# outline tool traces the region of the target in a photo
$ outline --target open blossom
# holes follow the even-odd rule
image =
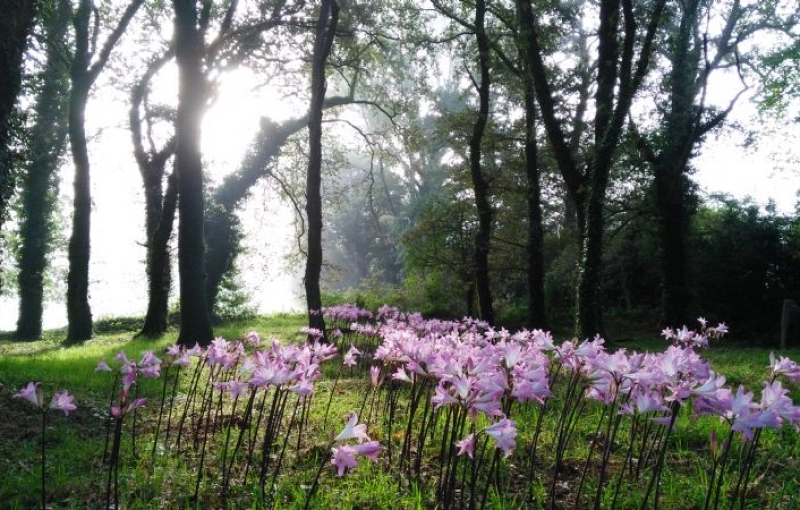
[[[347,468],[353,468],[358,466],[358,463],[355,458],[357,454],[356,450],[352,446],[346,445],[343,445],[331,448],[332,456],[331,463],[337,467],[337,476],[343,476]]]
[[[378,462],[378,454],[380,450],[380,445],[378,441],[369,441],[364,443],[358,444],[353,447],[357,454],[366,457],[374,462]]]
[[[344,429],[333,439],[336,441],[341,441],[349,439],[357,439],[360,441],[369,441],[369,438],[366,433],[366,424],[357,424],[358,418],[356,413],[350,412],[348,415],[348,422]]]
[[[495,440],[496,444],[496,447],[502,449],[504,453],[504,457],[508,457],[516,445],[516,439],[517,431],[515,421],[504,418],[485,428],[484,432]]]
[[[20,398],[29,402],[35,406],[41,408],[43,404],[43,397],[42,392],[39,388],[40,383],[29,382],[27,385],[14,395],[15,398]]]
[[[363,353],[361,351],[351,344],[351,346],[347,353],[344,355],[343,362],[344,366],[354,367],[357,363],[357,356],[359,356]]]
[[[776,360],[774,353],[770,352],[770,369],[773,376],[781,375],[792,382],[800,383],[800,366],[792,360],[783,356]]]
[[[358,466],[357,456],[362,456],[368,458],[374,462],[378,461],[378,454],[380,450],[380,444],[376,441],[371,441],[353,446],[346,444],[332,447],[331,450],[332,455],[331,462],[337,469],[337,476],[342,477],[348,468],[354,468]]]
[[[474,449],[475,445],[475,434],[470,434],[465,438],[455,442],[456,446],[458,450],[456,454],[459,456],[466,454],[471,458],[473,458]]]
[[[71,411],[77,410],[77,408],[74,403],[74,397],[70,395],[65,391],[61,392],[56,392],[54,395],[50,404],[50,408],[58,410],[63,411],[66,417]]]
[[[362,424],[357,424],[358,419],[356,413],[352,412],[349,415],[348,423],[339,435],[334,438],[334,442],[345,441],[351,439],[357,439],[359,443],[354,445],[344,444],[331,447],[331,464],[337,467],[337,476],[343,476],[347,469],[356,467],[358,463],[355,457],[360,455],[369,459],[374,462],[378,462],[378,455],[380,448],[378,441],[370,441],[366,433],[366,425]]]
[[[138,398],[124,405],[120,406],[112,406],[110,410],[112,416],[116,418],[120,418],[124,415],[127,414],[136,409],[144,406],[147,400],[146,398]]]
[[[150,378],[158,378],[160,375],[161,361],[152,350],[148,350],[143,355],[138,365],[139,370],[143,376]]]
[[[252,346],[257,347],[261,344],[261,339],[257,332],[253,331],[249,331],[245,336],[245,338],[248,344]]]

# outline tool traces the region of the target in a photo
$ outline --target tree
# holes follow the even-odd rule
[[[37,0],[1,0],[0,5],[0,34],[4,34],[0,39],[0,90],[0,227],[5,220],[8,209],[8,202],[14,188],[12,169],[13,165],[13,136],[15,129],[15,105],[22,82],[22,63],[28,37],[33,27],[38,5]]]
[[[578,44],[581,53],[574,59],[583,66],[581,71],[587,83],[592,82],[594,90],[594,108],[593,139],[584,156],[579,156],[570,145],[570,139],[556,113],[557,97],[552,87],[552,74],[545,65],[545,50],[542,44],[541,21],[536,22],[530,33],[531,69],[543,123],[557,164],[564,180],[571,201],[575,205],[580,242],[579,273],[576,296],[577,304],[575,318],[576,335],[586,337],[604,333],[602,321],[601,287],[605,196],[609,180],[609,174],[632,101],[649,69],[650,60],[654,51],[653,42],[661,22],[666,0],[659,0],[635,10],[632,0],[600,0],[598,12],[591,6],[585,4],[586,16],[597,16],[597,56],[595,62],[589,66],[588,47]],[[575,125],[572,129],[581,130],[581,126]]]
[[[740,62],[752,60],[752,56],[740,51],[740,47],[757,34],[766,31],[790,31],[796,23],[797,7],[793,13],[790,3],[772,2],[757,6],[731,2],[722,11],[718,4],[709,0],[694,0],[675,4],[665,28],[665,45],[666,75],[657,88],[658,95],[656,112],[661,113],[654,118],[657,127],[650,133],[640,134],[632,123],[632,132],[642,153],[652,169],[654,180],[653,188],[661,241],[662,293],[662,320],[665,325],[676,326],[689,322],[690,284],[687,241],[692,211],[689,178],[692,168],[690,162],[708,133],[722,125],[742,95],[749,87],[742,81],[740,89],[730,100],[725,108],[719,109],[707,103],[707,91],[711,75],[726,69],[741,74]],[[723,23],[718,33],[710,33],[706,20],[713,15],[720,16]]]
[[[198,13],[196,3],[192,0],[173,0],[175,40],[174,44],[179,73],[179,87],[177,116],[175,128],[176,134],[175,170],[177,176],[179,225],[178,251],[180,286],[180,328],[178,343],[188,346],[196,342],[204,346],[209,344],[214,337],[205,298],[203,169],[200,146],[201,123],[206,97],[206,83],[202,67],[203,45],[202,33],[198,28]],[[210,1],[203,4],[204,11],[211,8]]]
[[[146,132],[150,133],[155,123],[161,119],[174,124],[174,112],[170,109],[150,109],[146,100],[150,81],[160,68],[174,57],[173,51],[169,50],[150,63],[147,70],[131,91],[131,104],[129,112],[129,125],[131,132],[135,158],[143,181],[145,200],[146,268],[148,284],[148,304],[144,323],[138,335],[150,338],[160,337],[168,328],[168,300],[171,287],[171,260],[169,250],[169,241],[172,234],[178,198],[177,175],[173,170],[166,179],[166,191],[164,185],[167,164],[175,153],[176,138],[173,134],[162,147],[157,147],[153,136],[146,136],[150,148],[145,150],[142,113],[144,109],[144,122],[147,127]]]
[[[491,292],[489,265],[490,242],[492,234],[493,210],[490,201],[489,184],[484,174],[482,163],[483,154],[482,143],[489,117],[491,77],[490,72],[490,49],[485,20],[486,14],[486,0],[476,0],[474,24],[478,53],[479,78],[476,82],[473,78],[473,83],[478,92],[479,108],[469,145],[470,174],[472,181],[478,220],[478,226],[475,236],[475,268],[476,288],[479,305],[480,317],[490,324],[494,324],[494,310]]]
[[[470,31],[476,37],[478,76],[469,75],[478,96],[478,109],[469,142],[469,166],[477,217],[477,228],[475,233],[474,262],[475,286],[479,304],[479,316],[490,324],[494,324],[494,308],[491,291],[489,264],[489,257],[494,213],[491,202],[490,184],[483,168],[484,157],[482,146],[489,118],[491,82],[490,65],[490,42],[487,32],[486,22],[487,6],[485,0],[476,0],[474,7],[474,18],[470,24],[438,0],[432,0],[433,5],[444,15]]]
[[[307,257],[304,281],[309,322],[309,326],[325,332],[325,325],[322,310],[320,283],[320,275],[322,263],[322,210],[321,187],[322,146],[321,142],[323,105],[326,89],[325,64],[332,48],[339,16],[339,4],[334,0],[322,0],[316,28],[312,58],[311,91],[308,126],[309,138],[309,157],[306,181],[306,210],[308,230],[307,235]]]
[[[19,234],[21,239],[18,254],[18,273],[19,311],[16,333],[17,338],[25,341],[41,338],[42,328],[44,277],[48,256],[52,251],[55,211],[57,200],[59,164],[66,148],[67,126],[67,116],[68,66],[65,51],[67,43],[66,39],[70,21],[71,9],[68,0],[57,0],[52,7],[43,11],[44,36],[46,60],[38,81],[36,99],[34,107],[34,123],[30,130],[30,145],[25,170],[21,175],[20,218]]]
[[[77,343],[92,337],[92,316],[88,298],[89,288],[90,235],[91,219],[91,195],[90,164],[85,127],[85,113],[91,88],[104,68],[113,50],[144,0],[132,0],[98,52],[96,32],[91,23],[93,15],[95,17],[94,28],[99,22],[99,13],[91,0],[81,0],[73,17],[75,46],[70,67],[69,120],[68,124],[70,147],[75,167],[72,231],[68,247],[69,268],[67,284],[67,312],[68,320],[67,343]]]

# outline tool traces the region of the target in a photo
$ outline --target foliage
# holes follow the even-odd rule
[[[800,283],[797,277],[800,264],[797,248],[799,244],[797,218],[779,215],[773,210],[762,211],[752,202],[735,200],[725,197],[716,197],[720,206],[701,208],[696,221],[696,300],[714,311],[715,316],[738,316],[742,333],[755,340],[774,344],[778,337],[783,299],[800,297]]]

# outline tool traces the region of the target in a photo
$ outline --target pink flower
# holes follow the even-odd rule
[[[249,384],[237,380],[233,380],[228,382],[226,389],[233,398],[237,398],[247,394],[249,389]]]
[[[312,383],[308,378],[303,378],[294,385],[289,388],[289,391],[293,392],[302,397],[306,397],[314,393],[314,388]]]
[[[251,331],[247,333],[245,337],[248,343],[252,346],[257,347],[260,345],[261,341],[260,337],[257,332],[253,331]]]
[[[37,407],[41,408],[43,404],[43,397],[42,392],[39,388],[40,383],[29,382],[27,386],[14,395],[15,398],[20,398],[25,400]]]
[[[782,375],[787,379],[796,383],[800,383],[800,367],[797,363],[790,359],[782,356],[779,360],[775,359],[774,353],[770,352],[770,366],[773,376]]]
[[[360,441],[369,441],[369,438],[366,433],[366,424],[357,424],[358,418],[355,412],[348,413],[349,418],[348,423],[345,427],[334,439],[336,441],[341,441],[354,438]]]
[[[344,356],[343,360],[343,364],[350,367],[355,366],[357,363],[356,357],[362,354],[362,352],[356,348],[351,344],[351,346],[347,353]]]
[[[380,445],[378,441],[369,441],[364,443],[358,444],[353,447],[357,454],[366,457],[374,462],[378,462],[378,458],[377,456],[380,450]]]
[[[49,407],[52,409],[60,410],[64,412],[65,416],[66,416],[72,411],[76,410],[77,408],[74,404],[74,397],[70,395],[65,391],[63,392],[56,392],[53,397]]]
[[[146,398],[138,398],[133,401],[122,407],[116,406],[112,406],[110,411],[112,416],[116,418],[119,418],[124,415],[127,414],[136,409],[144,406],[147,400]]]
[[[143,355],[138,365],[139,369],[143,376],[150,378],[158,378],[160,374],[161,361],[152,350],[148,350]]]
[[[375,365],[370,367],[370,371],[371,383],[374,389],[380,384],[380,376],[381,370],[380,366]]]
[[[392,379],[412,383],[413,372],[411,376],[405,371],[404,367],[398,367],[395,373],[392,375]]]
[[[455,443],[458,449],[457,456],[460,456],[466,453],[470,458],[473,458],[473,455],[475,443],[475,434],[470,434],[465,438]]]
[[[332,447],[331,449],[333,456],[331,462],[333,465],[337,467],[337,476],[343,476],[347,468],[353,468],[359,466],[354,456],[358,455],[356,449],[348,445],[344,445],[337,447]]]
[[[504,417],[503,419],[485,428],[484,432],[495,440],[497,448],[501,448],[504,453],[504,457],[508,457],[516,444],[515,438],[517,434],[516,425],[514,421]]]
[[[108,372],[112,371],[111,367],[106,363],[105,359],[101,359],[95,369],[96,372],[100,371],[104,371]]]

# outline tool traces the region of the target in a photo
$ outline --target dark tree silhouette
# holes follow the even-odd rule
[[[309,137],[309,157],[306,188],[306,208],[308,227],[307,236],[307,259],[304,280],[309,321],[309,326],[324,332],[325,325],[321,310],[322,306],[320,286],[320,275],[322,263],[322,216],[321,183],[322,149],[321,143],[323,107],[326,88],[325,65],[333,44],[339,16],[339,6],[335,0],[322,0],[316,31],[312,59],[311,94],[308,125]]]
[[[144,324],[138,335],[149,338],[159,338],[168,328],[168,300],[171,287],[171,260],[169,250],[169,240],[172,234],[178,197],[176,173],[172,172],[167,179],[167,187],[164,191],[164,180],[167,165],[175,151],[176,139],[174,135],[161,147],[155,147],[152,138],[148,137],[150,148],[145,150],[142,113],[146,105],[145,98],[153,76],[168,62],[174,57],[174,52],[167,51],[149,64],[147,69],[131,91],[131,106],[129,112],[129,121],[135,158],[142,178],[145,200],[146,270],[148,282],[148,304]],[[144,121],[149,126],[156,116],[151,112],[145,111]],[[168,120],[172,120],[172,112],[166,113]]]
[[[175,171],[177,175],[179,223],[178,251],[180,287],[180,328],[178,343],[185,345],[197,343],[204,346],[209,344],[214,337],[205,297],[204,242],[203,232],[204,220],[203,172],[200,146],[201,134],[201,124],[206,95],[206,83],[202,67],[203,43],[202,34],[198,29],[198,14],[196,2],[192,0],[173,0],[175,15],[175,50],[179,71],[179,87],[176,135]]]
[[[91,88],[107,63],[113,49],[122,36],[144,0],[132,0],[98,53],[96,45],[96,34],[91,25],[92,16],[100,15],[91,0],[81,0],[73,17],[75,48],[70,69],[71,87],[69,97],[69,141],[75,168],[72,231],[68,247],[69,269],[67,283],[67,310],[68,322],[67,343],[77,343],[92,337],[92,318],[89,300],[89,263],[90,259],[91,195],[90,165],[85,127],[85,113]]]
[[[469,143],[469,151],[470,173],[472,181],[478,218],[478,226],[475,236],[475,249],[474,256],[476,287],[480,317],[490,324],[494,324],[494,310],[491,292],[489,265],[490,242],[492,234],[493,211],[490,201],[489,185],[482,167],[482,143],[489,117],[489,107],[491,78],[490,73],[490,45],[485,26],[486,6],[485,0],[476,0],[474,24],[478,51],[479,76],[475,85],[478,92],[479,108]]]
[[[540,172],[537,159],[538,155],[535,89],[533,71],[533,50],[530,45],[530,35],[535,26],[531,0],[517,0],[518,28],[517,38],[522,65],[520,74],[524,88],[525,126],[525,173],[527,184],[527,198],[528,238],[526,248],[527,280],[528,293],[527,324],[529,328],[547,329],[547,324],[544,299],[544,287],[545,273],[543,240],[544,236],[542,220]]]

